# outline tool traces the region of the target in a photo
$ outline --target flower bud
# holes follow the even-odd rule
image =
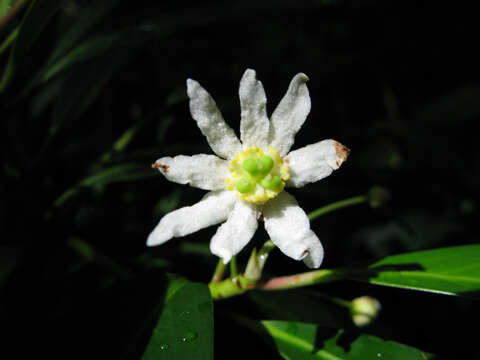
[[[374,298],[369,296],[363,296],[352,300],[350,310],[353,322],[360,327],[368,325],[376,318],[381,308],[380,302]]]
[[[367,195],[369,204],[372,208],[376,208],[380,207],[390,200],[391,196],[389,192],[385,188],[378,186],[374,186],[369,190]]]

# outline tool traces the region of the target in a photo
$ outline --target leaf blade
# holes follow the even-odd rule
[[[474,244],[429,250],[389,256],[369,266],[366,273],[361,271],[347,275],[350,279],[366,281],[372,284],[390,286],[450,295],[461,295],[480,296],[480,290],[480,252],[480,244]]]
[[[26,56],[30,48],[45,27],[63,4],[63,1],[53,0],[44,0],[42,1],[33,1],[21,22],[19,29],[18,35],[9,56],[8,62],[4,71],[3,76],[0,82],[0,93],[4,91],[13,76],[16,69],[20,63]]]
[[[371,335],[361,334],[355,337],[351,337],[342,330],[338,331],[319,327],[314,324],[295,322],[271,321],[262,321],[262,324],[273,339],[279,352],[285,359],[292,360],[333,360],[356,359],[370,359],[387,358],[392,360],[411,359],[425,360],[433,358],[433,356],[417,349],[392,341],[384,340]]]
[[[213,358],[213,305],[208,287],[204,284],[192,282],[182,278],[174,278],[169,284],[165,298],[164,306],[142,358],[143,360],[164,359],[190,359],[209,360]]]

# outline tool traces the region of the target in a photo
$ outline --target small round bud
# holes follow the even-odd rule
[[[384,188],[379,186],[373,186],[369,191],[367,195],[369,204],[372,208],[376,208],[380,207],[390,200],[391,196],[389,192]]]
[[[256,160],[252,158],[247,158],[243,163],[242,165],[243,169],[247,171],[248,173],[253,174],[257,173],[259,169],[257,160]]]
[[[254,188],[254,184],[251,182],[243,178],[239,180],[236,185],[236,190],[243,194],[252,191]]]
[[[260,157],[258,161],[259,168],[259,172],[262,174],[268,174],[272,169],[274,165],[274,160],[269,156],[264,155]]]
[[[381,306],[380,302],[374,298],[369,296],[363,296],[352,300],[350,310],[353,322],[359,327],[368,325],[377,317],[380,310]]]

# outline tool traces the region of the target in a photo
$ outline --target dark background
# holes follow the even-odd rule
[[[64,1],[17,64],[12,80],[0,98],[2,172],[0,212],[1,236],[0,263],[1,324],[9,335],[4,342],[14,348],[18,359],[29,350],[55,357],[136,358],[129,341],[138,333],[138,324],[162,293],[165,272],[174,272],[203,283],[209,281],[217,260],[208,252],[208,241],[215,231],[213,227],[156,248],[145,248],[145,239],[162,215],[178,207],[193,204],[203,196],[203,191],[168,182],[150,166],[157,158],[179,154],[212,153],[189,113],[185,81],[189,76],[200,82],[213,96],[228,123],[239,133],[238,85],[245,68],[253,68],[264,85],[270,115],[296,73],[306,72],[313,109],[295,141],[295,149],[331,137],[353,150],[343,167],[325,180],[292,192],[307,213],[334,201],[366,193],[373,186],[382,186],[390,192],[392,200],[378,210],[361,205],[322,217],[311,224],[326,249],[324,268],[363,263],[397,253],[477,242],[479,157],[476,127],[480,112],[478,24],[468,10],[452,3],[423,5],[401,1],[184,1]],[[343,282],[311,288],[319,292],[348,299],[367,294],[377,297],[384,307],[379,320],[365,331],[453,359],[480,357],[477,343],[471,340],[479,320],[478,301]],[[240,358],[252,351],[271,359],[276,356],[254,335],[223,317],[216,318],[216,359],[228,358],[233,347]],[[266,273],[280,275],[306,271],[305,266],[275,252],[267,265]],[[246,296],[216,305],[216,313],[233,312],[263,318]],[[250,250],[267,239],[261,226],[250,246],[239,255],[239,264],[245,264]],[[20,21],[23,11],[0,34],[3,40]],[[133,136],[125,147],[115,143],[128,130]],[[46,72],[63,59],[67,65],[50,75]],[[49,62],[51,55],[63,45],[63,55]],[[0,69],[6,69],[9,57],[2,53]]]

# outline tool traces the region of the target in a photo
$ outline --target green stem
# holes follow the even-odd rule
[[[342,208],[354,205],[363,203],[368,202],[368,197],[365,195],[361,195],[335,202],[320,208],[308,214],[309,220],[313,220],[321,216],[333,211],[338,210]]]
[[[240,295],[247,291],[255,288],[255,282],[249,279],[242,275],[226,279],[222,281],[217,283],[211,282],[208,284],[212,298],[213,300],[219,300],[229,298],[235,296]]]
[[[209,287],[211,295],[214,300],[224,299],[242,294],[249,290],[283,290],[323,283],[326,283],[342,279],[344,278],[343,273],[340,269],[336,270],[325,269],[305,273],[282,277],[274,278],[261,283],[248,278],[242,274],[219,282],[210,282]]]
[[[18,0],[9,10],[4,16],[0,18],[0,31],[1,31],[6,27],[8,23],[16,17],[16,16],[29,1],[30,0]]]
[[[3,42],[0,46],[0,55],[7,49],[8,49],[11,44],[15,41],[18,35],[19,31],[19,26],[15,28],[10,34]]]
[[[230,274],[231,278],[234,278],[238,276],[237,265],[236,256],[233,256],[230,262]]]
[[[275,278],[268,280],[265,282],[257,285],[256,289],[267,290],[283,290],[295,288],[308,286],[321,283],[331,282],[342,278],[340,271],[324,269],[299,274]]]
[[[217,283],[221,281],[223,277],[224,272],[226,267],[222,259],[219,259],[213,275],[211,281],[213,283]]]

